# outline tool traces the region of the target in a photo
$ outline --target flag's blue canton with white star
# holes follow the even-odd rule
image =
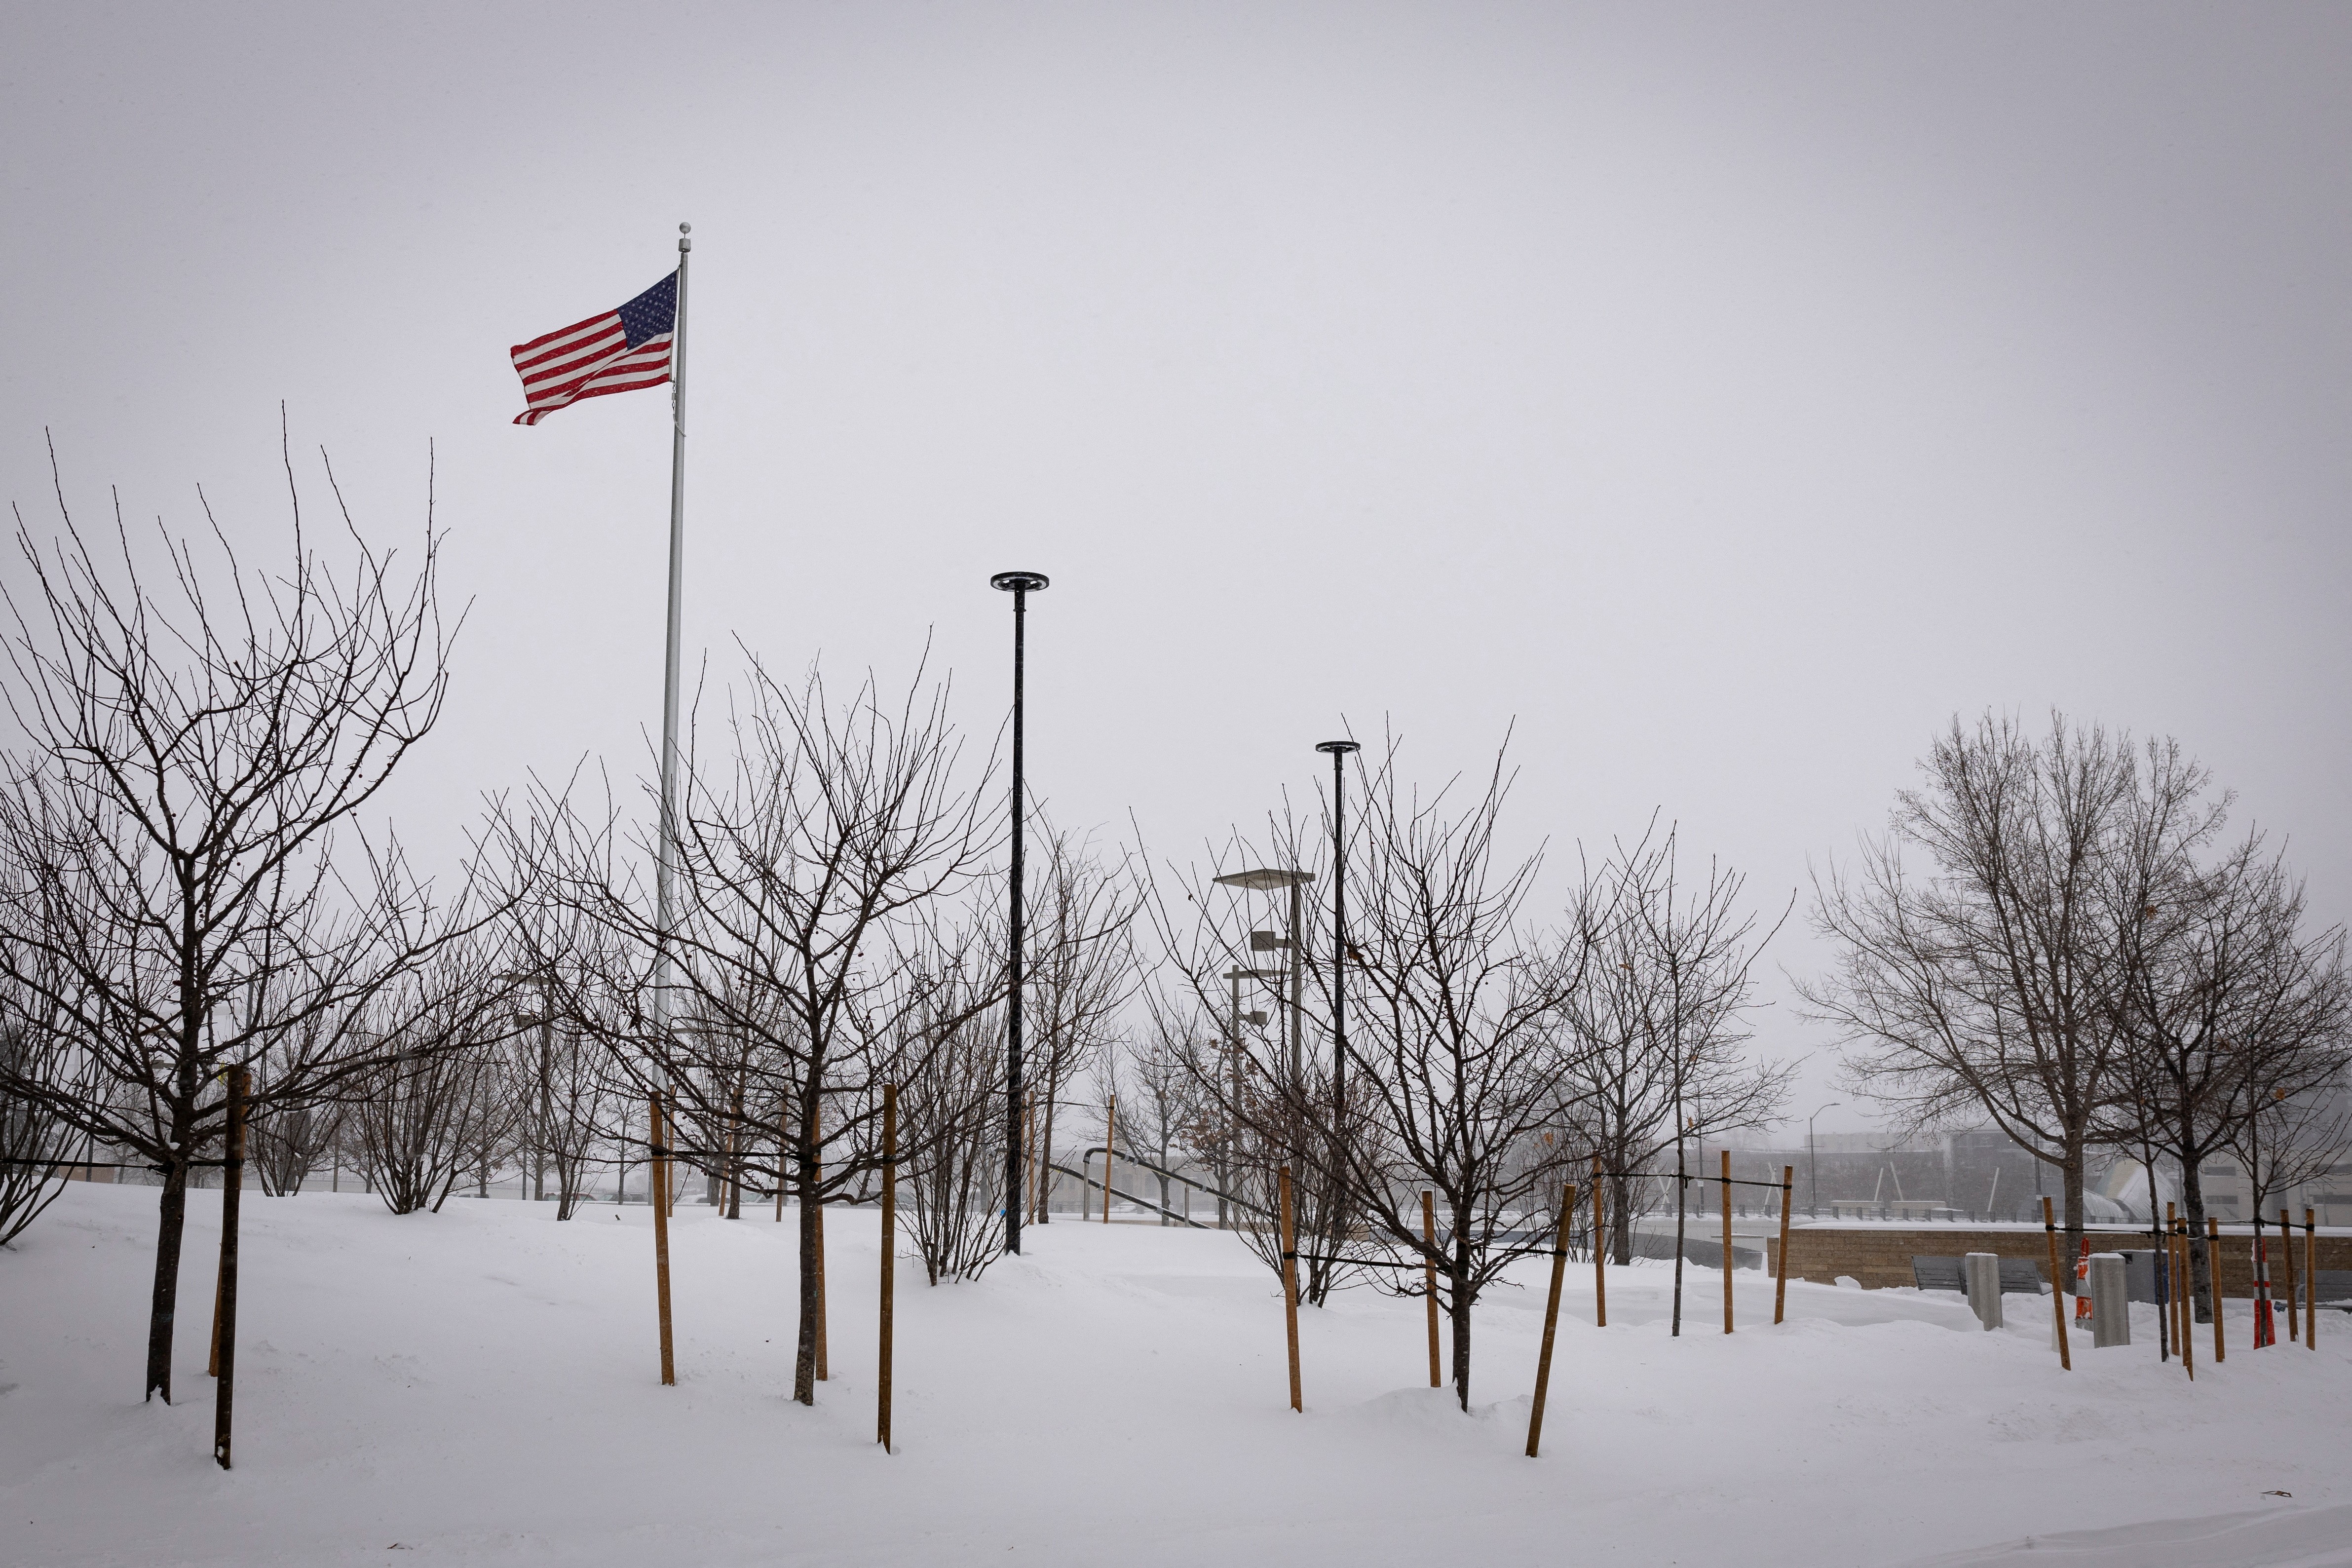
[[[654,337],[671,332],[675,325],[677,279],[674,273],[618,309],[618,314],[625,332],[628,346],[635,349]]]

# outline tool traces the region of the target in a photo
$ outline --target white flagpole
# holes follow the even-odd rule
[[[677,728],[681,640],[684,471],[686,443],[685,410],[689,224],[680,223],[672,355],[673,414],[673,469],[671,493],[656,889],[656,946],[654,978],[653,1019],[667,1073],[669,1042],[670,936],[673,925],[677,824]]]

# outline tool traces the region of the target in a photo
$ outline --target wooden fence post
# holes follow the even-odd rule
[[[1434,1263],[1426,1254],[1424,1259],[1424,1275],[1430,1385],[1433,1389],[1443,1386],[1441,1365],[1439,1315]],[[1434,1250],[1433,1194],[1425,1189],[1422,1194],[1424,1243]]]
[[[1526,1450],[1527,1458],[1538,1458],[1541,1428],[1545,1411],[1570,1233],[1576,1195],[1572,1183],[1564,1188],[1552,1261],[1552,1268]]]
[[[1601,1178],[1603,1174],[1601,1157],[1597,1153],[1592,1160],[1591,1203],[1593,1216],[1595,1284],[1596,1288],[1596,1327],[1606,1328],[1605,1281],[1605,1271],[1608,1251],[1604,1237],[1604,1205]]]
[[[1102,1223],[1107,1226],[1110,1223],[1116,1119],[1116,1095],[1111,1095],[1108,1101],[1106,1129],[1104,1191]]]
[[[2217,1365],[2224,1361],[2226,1351],[2224,1336],[2223,1300],[2221,1279],[2221,1265],[2218,1217],[2208,1215],[2209,1293],[2212,1310],[2214,1336],[2214,1360]]]
[[[2300,1338],[2297,1300],[2297,1271],[2293,1243],[2293,1229],[2290,1210],[2283,1205],[2279,1215],[2282,1244],[2281,1247],[2285,1272],[2286,1323],[2289,1343],[2294,1342]]]
[[[2188,1221],[2173,1214],[2173,1204],[2166,1204],[2164,1210],[2164,1246],[2171,1250],[2171,1276],[2173,1279],[2173,1345],[2180,1353],[2180,1366],[2189,1376],[2189,1383],[2197,1383],[2197,1361],[2192,1353],[2194,1318],[2197,1292],[2189,1283],[2189,1245],[2188,1241]]]
[[[896,1234],[895,1172],[897,1161],[897,1085],[884,1087],[877,1400],[877,1441],[889,1454],[892,1441],[891,1426],[893,1376]]]
[[[2060,1270],[2059,1246],[2051,1197],[2046,1195],[2042,1199],[2050,1262],[2053,1316],[2057,1345],[2063,1370],[2071,1370],[2065,1306],[2065,1293],[2063,1288],[2063,1276]]]
[[[1726,1149],[1720,1152],[1721,1162],[1724,1333],[1728,1334],[1734,1332],[1734,1273],[1731,1179],[1730,1174],[1731,1152]]]
[[[216,1265],[215,1291],[209,1343],[206,1376],[216,1378],[219,1374],[219,1350],[221,1332],[222,1296],[222,1281],[221,1275]]]
[[[674,1360],[667,1226],[669,1205],[669,1149],[662,1093],[656,1089],[649,1096],[652,1157],[649,1172],[653,1212],[661,1384],[673,1386],[676,1382]]]
[[[2315,1325],[2316,1316],[2317,1273],[2315,1260],[2315,1226],[2314,1207],[2306,1206],[2305,1210],[2305,1333],[2307,1347],[2315,1352],[2316,1347]]]
[[[1288,1361],[1290,1407],[1303,1413],[1299,1345],[1297,1329],[1297,1296],[1291,1170],[1287,1164],[1278,1168],[1279,1227],[1278,1236],[1281,1252]]]
[[[224,1172],[221,1244],[215,1344],[216,1376],[215,1459],[224,1471],[231,1468],[234,1370],[238,1268],[239,1211],[246,1150],[249,1073],[245,1068],[235,1068],[228,1073],[226,1147]]]
[[[1793,1166],[1784,1166],[1783,1181],[1780,1190],[1780,1242],[1775,1300],[1774,1324],[1780,1324],[1784,1319],[1786,1286],[1788,1278],[1791,1201],[1793,1187]]]

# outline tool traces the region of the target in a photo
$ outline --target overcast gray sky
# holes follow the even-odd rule
[[[1315,740],[1394,724],[1424,779],[1478,763],[1516,721],[1519,829],[1550,838],[1563,889],[1576,843],[1634,831],[1659,806],[1772,903],[1883,817],[1933,731],[1957,711],[2050,709],[2179,738],[2292,846],[2328,919],[2347,910],[2346,506],[2352,486],[2352,12],[2342,5],[987,5],[66,6],[8,3],[0,19],[0,157],[12,331],[0,399],[0,479],[38,526],[53,516],[42,431],[52,429],[72,499],[192,526],[199,481],[241,541],[282,530],[278,401],[300,450],[324,446],[373,532],[415,531],[434,440],[453,595],[472,600],[449,716],[394,801],[405,833],[445,855],[482,793],[590,752],[635,767],[657,715],[668,443],[661,393],[602,399],[523,429],[508,345],[621,303],[671,268],[676,222],[694,222],[687,642],[730,674],[738,636],[774,664],[906,674],[928,633],[983,742],[1008,700],[1008,605],[985,577],[1012,565],[1053,574],[1033,616],[1031,775],[1060,821],[1124,833],[1130,807],[1159,853],[1181,856],[1317,779]],[[1769,1051],[1825,1047],[1782,1007],[1759,1021]],[[1792,929],[1772,957],[1802,972],[1822,956]],[[1816,1061],[1795,1110],[1835,1098]]]

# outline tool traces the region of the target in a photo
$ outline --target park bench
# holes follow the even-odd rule
[[[1966,1294],[1964,1261],[1961,1258],[1913,1255],[1911,1260],[1916,1284],[1920,1290],[1947,1290]],[[2045,1290],[2039,1266],[2032,1260],[2004,1258],[2000,1260],[2000,1290],[2004,1294],[2042,1294]]]

